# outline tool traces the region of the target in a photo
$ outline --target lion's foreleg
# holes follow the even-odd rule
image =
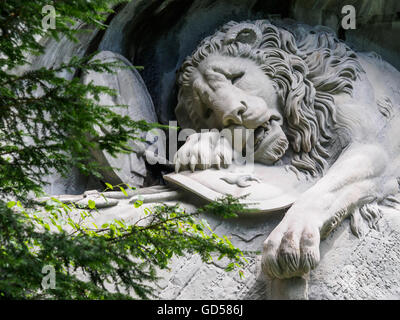
[[[342,221],[355,206],[366,203],[379,194],[380,190],[379,178],[384,174],[388,158],[385,153],[380,147],[368,145],[354,145],[349,147],[331,168],[326,175],[311,188],[301,196],[289,210],[281,222],[264,243],[263,258],[263,269],[269,276],[277,278],[289,278],[306,274],[319,263],[319,247],[320,239],[324,237]]]

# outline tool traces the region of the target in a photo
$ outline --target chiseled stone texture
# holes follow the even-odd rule
[[[330,237],[321,244],[321,261],[316,270],[311,273],[309,284],[309,299],[400,299],[400,211],[385,208],[383,216],[379,222],[380,231],[370,230],[360,241],[353,236],[347,223],[338,228]]]
[[[221,236],[226,235],[231,238],[232,243],[243,250],[248,262],[243,270],[244,275],[242,279],[237,270],[228,273],[224,269],[230,261],[226,258],[218,260],[218,256],[213,257],[212,261],[207,263],[202,261],[199,255],[191,254],[184,257],[173,257],[168,269],[158,270],[159,281],[155,284],[151,283],[145,283],[154,288],[154,294],[160,299],[169,299],[173,300],[192,299],[198,300],[209,299],[223,300],[230,299],[234,300],[247,299],[263,299],[271,294],[266,290],[270,287],[263,277],[261,270],[261,255],[260,251],[265,234],[269,234],[281,219],[282,214],[271,214],[249,219],[235,219],[223,220],[212,215],[204,214],[199,219],[206,219],[212,229]],[[126,200],[120,200],[119,205],[101,209],[100,214],[93,217],[95,223],[99,225],[117,219],[124,219],[126,223],[135,223],[144,213],[145,208],[152,208],[156,203],[145,204],[139,208],[135,208]],[[204,201],[194,197],[191,202],[179,201],[180,206],[189,213],[204,205]],[[174,205],[177,201],[167,202],[165,204]],[[114,290],[112,285],[108,285],[109,290]],[[132,292],[132,297],[137,298]],[[92,222],[89,218],[88,223]]]
[[[261,253],[262,243],[265,239],[265,235],[268,235],[281,219],[282,214],[271,214],[260,217],[247,219],[243,218],[226,220],[217,219],[211,215],[204,216],[214,231],[220,236],[227,235],[234,245],[242,249],[248,262],[243,270],[244,276],[241,278],[237,269],[230,272],[223,270],[229,262],[226,258],[219,260],[216,255],[211,262],[204,263],[198,255],[189,255],[184,258],[174,258],[170,265],[170,270],[163,270],[159,274],[163,279],[158,283],[159,299],[193,299],[197,300],[210,299],[217,300],[236,299],[264,299],[270,295],[268,283],[262,274],[261,267]]]
[[[221,300],[230,299],[234,300],[241,299],[263,299],[271,297],[270,286],[262,274],[261,269],[261,252],[262,244],[268,234],[272,231],[282,218],[282,213],[276,213],[247,218],[227,219],[222,219],[210,214],[201,215],[199,219],[205,219],[213,230],[220,236],[226,235],[230,238],[233,244],[243,250],[248,263],[243,270],[244,278],[239,277],[238,269],[228,273],[224,270],[230,260],[224,258],[218,261],[218,256],[213,257],[212,261],[207,263],[202,261],[198,254],[189,254],[184,257],[173,257],[168,269],[158,271],[159,280],[156,284],[146,283],[154,288],[154,293],[161,299],[199,299],[216,299]],[[139,208],[134,208],[128,200],[122,199],[117,206],[101,209],[100,214],[94,217],[94,222],[98,225],[117,219],[123,219],[128,223],[135,223],[143,214],[145,208],[152,208],[156,203],[148,203]],[[205,201],[192,195],[190,203],[185,201],[185,196],[178,202],[188,213],[194,212],[196,208],[204,206]],[[166,201],[165,204],[174,205],[177,201]]]
[[[225,220],[207,214],[200,217],[207,220],[211,228],[220,236],[225,235],[229,237],[234,245],[242,250],[248,261],[243,270],[244,278],[239,277],[238,269],[227,273],[224,269],[229,262],[226,258],[219,260],[216,255],[210,263],[202,262],[200,256],[196,254],[183,257],[173,257],[168,269],[158,271],[160,279],[156,284],[150,284],[159,299],[183,300],[187,299],[202,300],[261,300],[284,299],[337,300],[354,299],[400,299],[400,206],[395,209],[381,207],[383,214],[379,222],[380,231],[368,230],[362,239],[356,238],[351,232],[348,220],[344,221],[328,238],[321,242],[321,261],[317,268],[305,279],[274,280],[266,279],[261,270],[261,253],[262,243],[283,217],[283,213],[269,214]],[[143,213],[144,208],[154,205],[150,203],[136,209],[126,200],[121,200],[118,206],[102,209],[99,215],[94,218],[97,226],[114,219],[123,219],[128,223],[134,223]],[[192,202],[178,201],[187,212],[193,212],[205,202],[194,198]],[[172,205],[177,202],[165,202]]]
[[[226,221],[221,221],[212,217],[207,217],[214,230],[221,235],[230,236],[234,244],[246,252],[249,262],[244,271],[245,276],[242,280],[236,271],[227,273],[223,270],[226,264],[225,260],[204,263],[194,255],[172,261],[170,270],[164,270],[159,274],[164,278],[158,283],[160,298],[181,299],[263,299],[280,298],[339,299],[399,299],[400,272],[398,267],[400,260],[399,246],[400,214],[392,210],[386,210],[380,222],[381,231],[370,230],[360,241],[351,235],[347,221],[321,243],[321,261],[317,269],[312,272],[307,283],[293,281],[271,282],[264,279],[260,269],[260,252],[263,242],[279,222],[282,215],[277,215]],[[144,20],[130,12],[123,11],[115,19],[99,48],[120,52],[136,64],[145,66],[143,76],[156,104],[159,120],[165,122],[172,117],[171,108],[174,104],[175,73],[185,56],[190,53],[196,43],[206,35],[211,33],[214,27],[232,19],[239,21],[266,15],[261,11],[263,1],[228,1],[206,1],[193,1],[193,6],[181,6],[185,1],[170,1],[160,6],[156,6],[156,1],[137,1],[128,8],[134,8],[143,13]],[[378,51],[386,59],[394,64],[398,56],[395,47],[396,41],[387,49],[398,28],[398,23],[392,16],[390,20],[390,37],[383,19],[377,28],[360,31],[346,32],[346,40],[361,49]],[[306,18],[300,19],[302,1],[293,1],[299,4],[293,17],[314,25],[313,14],[320,11],[315,3],[311,11],[305,8]],[[327,12],[324,24],[336,27],[340,21]],[[52,65],[51,61],[56,61],[63,55],[54,55],[55,50],[51,50],[52,56],[46,58],[46,64]],[[69,48],[60,48],[60,52],[70,52]],[[277,295],[283,288],[287,293],[283,295]],[[138,28],[128,27],[130,21]],[[122,216],[121,207],[116,214]],[[331,1],[317,3],[328,5]],[[88,44],[93,39],[88,39],[83,43]],[[285,16],[285,9],[278,13]],[[156,30],[157,34],[150,34],[151,30]],[[172,26],[165,21],[174,21]],[[101,46],[108,41],[110,46]],[[375,6],[373,12],[380,12]],[[155,28],[157,20],[160,27]],[[147,21],[147,27],[142,25]],[[377,14],[366,15],[373,17]]]
[[[370,229],[362,239],[358,239],[352,234],[347,220],[325,240],[321,242],[321,261],[318,267],[312,271],[306,281],[299,279],[280,281],[266,279],[261,270],[261,253],[262,243],[281,218],[282,214],[266,215],[260,218],[238,219],[222,221],[211,216],[206,217],[213,229],[220,235],[226,234],[236,246],[246,251],[245,255],[249,262],[244,269],[244,277],[240,278],[238,271],[227,272],[223,271],[228,262],[225,258],[219,261],[216,257],[211,263],[203,263],[198,255],[191,255],[184,258],[173,258],[169,270],[164,270],[159,273],[162,279],[157,284],[157,289],[160,299],[229,300],[300,299],[321,300],[340,299],[400,299],[400,211],[384,208],[383,216],[379,222],[380,231]]]
[[[240,277],[237,269],[230,272],[223,270],[229,262],[226,258],[219,260],[216,255],[211,262],[204,263],[198,255],[189,255],[184,258],[174,258],[170,265],[170,269],[161,271],[159,275],[163,279],[158,283],[159,299],[175,299],[182,300],[189,299],[202,300],[206,299],[219,300],[231,299],[236,300],[262,300],[272,297],[270,281],[264,278],[261,269],[261,253],[262,243],[268,235],[281,219],[282,214],[270,214],[255,218],[244,218],[225,220],[221,220],[209,215],[204,216],[214,231],[221,236],[226,235],[230,238],[233,244],[243,250],[248,263],[243,270],[244,276]]]

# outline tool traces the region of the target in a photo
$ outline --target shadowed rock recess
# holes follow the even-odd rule
[[[82,24],[78,28],[91,30],[74,44],[66,40],[45,42],[47,52],[33,61],[33,66],[58,65],[74,55],[83,56],[99,50],[98,59],[119,61],[128,66],[143,66],[142,70],[126,69],[114,75],[86,74],[80,80],[113,87],[119,94],[113,99],[105,96],[100,99],[103,104],[127,104],[129,109],[116,110],[134,119],[165,124],[175,120],[180,127],[197,131],[181,145],[176,154],[165,154],[172,142],[164,139],[155,131],[142,137],[146,141],[133,145],[139,152],[115,158],[93,149],[93,158],[105,165],[111,165],[121,169],[104,172],[105,181],[84,177],[74,167],[68,180],[55,175],[48,177],[50,184],[46,191],[62,200],[85,204],[88,199],[98,201],[101,208],[97,225],[114,218],[137,219],[143,212],[143,208],[134,208],[129,204],[140,198],[148,208],[158,202],[179,203],[189,211],[203,204],[227,194],[249,197],[241,201],[249,206],[250,211],[236,219],[222,220],[208,214],[201,215],[217,234],[229,236],[233,244],[243,250],[248,261],[241,278],[237,271],[225,272],[228,261],[224,259],[203,263],[197,254],[173,260],[169,270],[160,271],[161,279],[155,288],[161,299],[400,299],[400,71],[400,5],[397,0],[351,1],[356,13],[356,29],[345,30],[342,25],[342,9],[348,1],[265,0],[136,0],[116,8],[116,13],[109,17],[107,31],[99,31]],[[107,192],[104,199],[95,189],[101,191],[104,181],[114,184],[127,183],[138,188],[127,197],[115,192]],[[200,133],[201,129],[214,129],[231,131],[254,129],[254,135],[239,142],[217,133]],[[252,146],[250,153],[255,165],[231,163],[241,152],[238,147]],[[171,162],[161,165],[148,162],[159,155],[166,155]],[[69,80],[81,74],[64,74]]]

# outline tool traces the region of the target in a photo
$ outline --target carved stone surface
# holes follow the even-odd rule
[[[400,252],[399,248],[400,240],[400,207],[396,210],[386,208],[383,215],[378,224],[381,230],[370,229],[362,239],[355,239],[348,225],[339,228],[326,240],[321,244],[321,262],[317,269],[312,272],[309,281],[309,299],[400,299]]]
[[[254,255],[245,257],[250,261],[245,271],[245,278],[241,280],[236,271],[227,273],[223,271],[224,264],[219,262],[203,265],[196,256],[173,261],[170,272],[162,273],[164,279],[159,283],[162,298],[173,299],[277,299],[394,299],[400,299],[399,265],[400,261],[400,253],[398,249],[400,242],[400,215],[398,211],[386,209],[382,218],[379,223],[382,231],[370,230],[363,239],[357,239],[351,232],[350,227],[347,221],[330,235],[321,245],[321,261],[319,267],[311,272],[307,279],[270,280],[265,278],[260,268],[261,256],[256,253],[257,247],[262,241],[264,232],[269,232],[268,228],[258,229],[247,228],[251,225],[255,228],[256,222],[251,223],[247,220],[245,236],[242,241],[243,234],[237,234],[229,224],[221,224],[217,231],[231,236],[234,244],[244,249],[254,250]],[[267,224],[274,225],[274,221],[268,220]],[[278,215],[275,224],[280,220]]]
[[[400,299],[400,250],[400,208],[397,204],[395,208],[383,207],[382,217],[378,221],[379,230],[369,229],[363,238],[359,239],[352,234],[349,221],[346,221],[334,231],[330,235],[321,245],[321,261],[318,267],[303,279],[295,278],[283,280],[266,278],[261,269],[262,259],[260,249],[265,238],[280,222],[284,212],[264,215],[243,216],[238,219],[225,220],[206,214],[199,217],[207,220],[211,228],[218,234],[228,236],[234,245],[246,252],[245,256],[249,263],[245,266],[243,279],[239,276],[238,271],[226,272],[224,270],[228,263],[227,259],[218,260],[216,256],[211,263],[203,263],[198,255],[193,255],[172,259],[168,270],[159,270],[160,279],[154,287],[161,299],[208,299],[212,300],[237,299],[263,300],[270,299]],[[173,191],[167,187],[153,187],[131,191],[128,198],[116,192],[108,192],[104,193],[110,205],[100,210],[100,214],[93,213],[94,221],[98,226],[113,219],[123,219],[128,223],[133,223],[142,217],[145,208],[152,208],[158,202],[148,203],[152,196],[157,196],[158,200],[172,205],[177,202],[160,196]],[[82,199],[90,199],[101,205],[104,199],[98,192],[89,192],[81,196],[58,197],[63,202],[83,203]],[[183,194],[178,198],[181,206],[190,213],[205,203],[199,198]],[[134,208],[130,203],[139,194],[146,204],[139,208]],[[119,204],[115,206],[116,197]],[[191,198],[190,202],[184,200]]]
[[[107,51],[103,51],[92,58],[107,62],[117,61],[129,68],[118,69],[116,74],[98,73],[92,71],[83,76],[83,82],[88,83],[92,82],[96,85],[106,86],[117,91],[117,96],[101,95],[100,103],[106,105],[126,105],[128,108],[119,107],[114,110],[120,114],[128,116],[135,121],[144,120],[150,123],[157,123],[157,117],[155,113],[153,104],[143,81],[138,73],[127,59],[118,54]],[[117,169],[102,172],[106,182],[113,184],[125,183],[134,186],[142,186],[147,173],[144,157],[138,153],[122,154],[115,158],[105,152],[101,152],[93,150],[93,155],[98,162],[103,165],[112,167]],[[155,135],[142,133],[142,137],[147,138],[150,145],[153,142]],[[134,149],[138,150],[138,142],[131,142]]]
[[[356,15],[356,29],[343,30],[342,25],[342,16],[338,14],[343,7],[350,4],[347,0],[319,0],[311,2],[307,0],[298,0],[293,2],[293,6],[292,10],[294,19],[310,25],[325,25],[335,30],[342,30],[346,43],[362,51],[374,51],[381,55],[394,66],[400,70],[400,62],[398,54],[400,51],[400,42],[392,40],[397,38],[400,30],[400,20],[393,18],[400,13],[400,3],[395,0],[390,0],[378,1],[374,0],[352,1],[351,4],[355,9]]]
[[[224,269],[230,262],[225,258],[218,260],[217,256],[209,263],[203,263],[198,255],[192,255],[181,258],[174,257],[167,270],[159,270],[158,274],[161,278],[153,288],[161,299],[262,299],[271,298],[271,287],[265,279],[261,272],[261,261],[260,248],[264,239],[264,235],[270,233],[282,218],[282,212],[265,216],[261,215],[236,219],[226,220],[207,214],[203,214],[198,218],[206,219],[212,229],[220,236],[227,235],[234,245],[246,251],[245,257],[249,262],[244,269],[244,278],[239,277],[238,270],[227,273]],[[193,212],[199,207],[207,203],[202,199],[181,191],[180,194],[175,193],[175,199],[171,200],[171,193],[177,191],[168,187],[155,186],[132,191],[128,190],[128,197],[117,192],[106,192],[101,195],[98,191],[91,191],[79,196],[57,196],[59,200],[65,203],[73,202],[77,206],[87,207],[88,200],[94,201],[99,209],[99,213],[93,212],[92,217],[85,221],[89,226],[93,222],[97,225],[102,225],[115,219],[123,219],[127,223],[134,223],[144,216],[146,207],[151,209],[160,202],[172,205],[177,203],[188,212]],[[144,203],[141,207],[135,208],[131,203],[139,197]],[[81,214],[75,209],[70,216],[79,218]],[[48,200],[44,197],[41,201]]]
[[[337,32],[341,29],[341,7],[350,4],[348,0],[323,0],[319,1],[299,0],[284,1],[278,0],[194,0],[190,1],[174,0],[160,2],[155,0],[136,0],[128,3],[112,20],[102,41],[99,49],[113,51],[122,54],[135,64],[145,66],[141,74],[148,87],[161,123],[167,124],[170,119],[174,117],[174,110],[176,102],[175,73],[184,60],[203,38],[213,33],[218,27],[231,20],[240,21],[262,19],[273,17],[289,18],[312,25],[325,25]],[[362,50],[376,52],[397,68],[400,68],[399,51],[399,41],[392,41],[399,35],[400,21],[397,17],[400,10],[400,3],[396,0],[354,0],[350,2],[357,10],[357,28],[353,30],[346,30],[344,34],[347,42]]]
[[[364,224],[374,229],[381,214],[381,202],[399,192],[400,160],[400,73],[393,67],[372,54],[357,53],[338,40],[333,32],[323,27],[312,27],[289,21],[275,21],[259,20],[239,23],[230,22],[221,27],[214,35],[207,37],[183,64],[178,79],[179,89],[176,113],[180,126],[198,131],[217,128],[220,132],[191,134],[175,156],[176,172],[187,169],[206,171],[201,176],[187,175],[204,187],[210,183],[222,193],[227,193],[225,184],[211,183],[216,172],[208,168],[231,164],[237,154],[243,154],[241,147],[251,145],[250,153],[255,161],[267,166],[285,167],[297,173],[299,179],[311,178],[316,183],[295,198],[294,203],[275,230],[270,233],[263,246],[263,270],[269,277],[283,279],[304,276],[318,265],[320,258],[320,239],[326,238],[345,218],[351,216],[352,230],[357,235],[365,233]],[[227,138],[221,130],[236,131],[254,131],[245,138]],[[258,189],[249,184],[246,189],[254,196]],[[264,180],[259,172],[253,171],[255,180]],[[167,179],[176,182],[182,178],[171,175]],[[181,181],[180,186],[192,189]],[[265,200],[271,196],[266,192]]]
[[[244,215],[279,211],[280,210],[289,208],[297,199],[301,194],[313,185],[313,181],[299,181],[296,175],[293,171],[288,171],[281,167],[273,167],[255,163],[254,166],[240,166],[232,164],[226,169],[221,168],[220,170],[210,169],[203,171],[197,171],[193,173],[189,171],[184,171],[178,174],[169,174],[164,176],[164,179],[168,181],[192,192],[209,201],[215,201],[228,194],[238,198],[246,196],[241,202],[247,205],[248,210]]]
[[[342,43],[327,29],[288,22],[247,21],[242,23],[229,22],[210,38],[205,39],[197,50],[185,61],[180,74],[177,116],[181,126],[196,129],[245,127],[258,130],[254,144],[260,142],[254,157],[265,169],[265,173],[237,175],[228,168],[216,173],[216,163],[202,163],[196,144],[203,136],[199,135],[178,151],[179,169],[207,169],[193,173],[186,171],[166,176],[166,180],[178,185],[180,189],[143,190],[143,202],[179,200],[187,210],[194,210],[204,199],[211,200],[217,195],[252,190],[255,195],[259,184],[268,189],[267,198],[275,194],[269,188],[278,187],[278,194],[286,199],[286,205],[264,207],[257,215],[242,216],[237,220],[222,221],[208,215],[203,216],[217,233],[231,237],[234,244],[248,253],[244,280],[235,272],[224,272],[225,260],[204,264],[196,255],[173,260],[169,270],[160,272],[162,279],[155,288],[163,299],[366,299],[399,298],[400,232],[398,185],[400,154],[400,73],[376,54],[357,53]],[[258,14],[263,11],[274,13],[279,1],[196,1],[192,4],[171,0],[159,6],[156,1],[138,0],[130,3],[114,18],[100,45],[100,50],[111,50],[123,54],[136,64],[146,64],[143,76],[155,100],[159,120],[165,122],[171,118],[171,105],[175,100],[174,82],[176,69],[200,40],[211,33],[214,27],[232,19],[239,21],[267,16]],[[364,49],[375,49],[393,62],[399,61],[395,42],[388,44],[386,30],[374,27],[375,32],[364,29],[346,32],[347,41]],[[314,24],[323,23],[338,29],[340,23],[331,1],[318,1],[313,5],[324,10],[310,10],[308,1],[293,1],[292,16]],[[117,192],[107,195],[111,203],[102,209],[97,224],[116,218],[134,221],[142,214],[129,203],[137,199],[139,191],[126,200]],[[119,90],[121,99],[131,98],[140,76],[131,74],[105,77],[94,74],[93,79]],[[114,164],[122,168],[123,176],[111,171],[109,178],[127,182],[132,172],[132,162],[136,171],[133,184],[141,182],[144,162],[139,159],[120,159]],[[216,146],[223,144],[218,136],[207,151],[220,165],[221,153]],[[99,197],[95,193],[66,199],[84,204]],[[289,182],[276,176],[268,180],[269,168],[290,175]],[[82,181],[69,184],[69,193],[79,193]],[[124,57],[111,53],[101,53],[105,58],[118,59],[129,65]],[[364,12],[370,7],[368,2],[355,1],[355,6]],[[296,196],[285,198],[289,193],[287,183],[296,190]],[[376,18],[376,12],[387,12],[374,6],[370,16]],[[287,212],[270,212],[293,204]],[[176,11],[181,16],[175,21],[169,14]],[[115,86],[125,76],[130,79],[121,86]],[[391,34],[396,34],[399,25],[393,23]],[[139,83],[141,92],[146,92],[145,84]],[[171,26],[168,32],[157,26]],[[101,154],[103,161],[113,161]],[[182,188],[190,191],[182,196]],[[154,116],[152,104],[150,118]],[[145,111],[149,104],[142,104]]]

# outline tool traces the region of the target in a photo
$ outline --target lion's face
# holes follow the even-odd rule
[[[337,148],[334,145],[337,132],[335,128],[336,116],[335,95],[353,93],[353,83],[364,70],[353,51],[335,38],[332,32],[309,31],[308,29],[282,28],[266,20],[237,23],[232,21],[225,24],[212,35],[204,39],[190,56],[185,59],[177,78],[179,87],[178,98],[175,114],[181,127],[197,130],[215,128],[220,129],[236,127],[256,130],[254,141],[240,141],[247,146],[255,142],[254,160],[270,165],[287,154],[283,163],[290,163],[292,169],[314,176],[322,175],[328,164],[327,160]],[[289,145],[290,140],[290,154],[287,150]]]
[[[199,118],[203,119],[208,129],[216,128],[220,130],[226,128],[233,129],[242,128],[254,130],[254,141],[249,141],[245,143],[253,143],[255,160],[267,164],[272,164],[281,158],[285,153],[289,145],[288,140],[282,129],[283,117],[281,112],[282,106],[274,81],[261,70],[260,66],[251,60],[238,57],[231,57],[214,54],[202,61],[191,77],[192,91],[195,110]]]

